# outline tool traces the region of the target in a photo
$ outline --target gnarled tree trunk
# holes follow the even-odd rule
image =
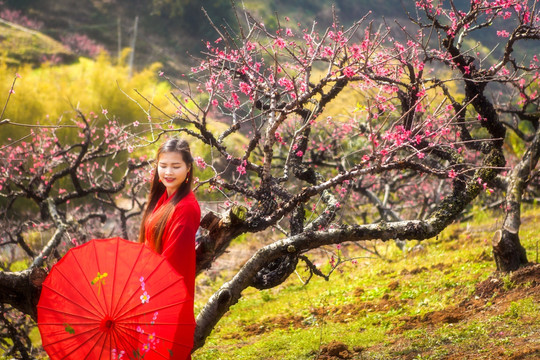
[[[540,127],[538,127],[535,135],[530,147],[526,151],[522,159],[512,170],[508,176],[508,183],[505,208],[505,218],[501,229],[496,232],[492,242],[494,258],[497,266],[497,271],[508,272],[517,270],[520,266],[528,263],[526,252],[519,240],[519,228],[521,223],[520,218],[521,214],[520,209],[523,193],[532,172],[537,165],[540,154]]]

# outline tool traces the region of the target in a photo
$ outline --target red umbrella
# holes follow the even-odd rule
[[[195,324],[193,312],[193,299],[189,296],[183,279],[164,258],[143,245],[118,238],[91,241],[72,249],[53,267],[44,282],[38,306],[38,324],[44,348],[52,360],[61,359],[115,359],[186,359],[192,349]]]

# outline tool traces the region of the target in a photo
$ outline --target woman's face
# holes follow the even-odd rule
[[[184,161],[182,155],[176,152],[164,152],[159,155],[157,167],[159,179],[165,186],[169,197],[182,185],[186,178],[190,169]]]

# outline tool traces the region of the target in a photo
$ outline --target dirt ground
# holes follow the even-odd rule
[[[463,321],[473,321],[482,322],[507,312],[511,303],[530,296],[536,301],[540,301],[540,264],[532,264],[513,273],[510,277],[513,286],[507,287],[501,275],[495,274],[477,285],[474,294],[456,306],[418,316],[405,316],[400,319],[400,325],[396,327],[390,332],[395,340],[389,344],[385,345],[385,352],[399,354],[401,350],[410,345],[412,340],[398,335],[405,331],[417,328],[430,328],[435,329],[446,324],[456,324]],[[313,309],[312,315],[329,317],[335,322],[345,322],[353,316],[360,316],[367,311],[385,311],[400,305],[407,301],[394,298],[387,295],[379,301],[369,302],[360,302],[338,307]],[[506,359],[511,360],[540,359],[540,333],[536,339],[529,339],[516,336],[503,345],[490,347],[486,352],[482,352],[481,359]],[[259,335],[277,328],[288,328],[292,326],[298,328],[304,328],[312,325],[309,318],[305,318],[301,316],[280,316],[273,318],[269,318],[258,324],[252,324],[244,326],[245,336]],[[338,341],[332,341],[321,348],[314,358],[318,360],[333,360],[370,358],[361,355],[366,352],[377,352],[376,348],[363,348],[357,347],[351,348]],[[446,353],[451,354],[437,359],[457,360],[468,359],[479,359],[478,354],[463,349],[450,342],[447,346]],[[392,358],[407,360],[431,358],[429,353],[422,353],[418,351],[413,351]],[[513,356],[505,355],[510,345]],[[357,289],[355,295],[361,295],[362,289]],[[540,321],[536,319],[523,319],[530,322]],[[503,334],[490,334],[495,338]],[[400,287],[397,282],[390,287]],[[489,301],[491,306],[485,306]]]

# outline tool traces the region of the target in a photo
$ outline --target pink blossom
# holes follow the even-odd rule
[[[334,54],[334,52],[332,48],[328,46],[325,46],[323,50],[323,54],[322,55],[326,57],[332,57]]]
[[[278,80],[278,83],[279,85],[284,87],[289,91],[294,89],[294,84],[290,79],[283,77]]]
[[[71,33],[61,37],[61,42],[73,52],[77,54],[93,57],[97,56],[100,52],[105,52],[105,47],[87,36],[87,35],[75,33]]]
[[[240,104],[239,98],[237,94],[234,92],[232,92],[231,95],[232,100],[234,107],[238,107]]]
[[[243,175],[246,174],[246,170],[245,166],[241,165],[238,165],[236,169],[239,174],[239,175]]]
[[[505,38],[510,36],[510,34],[505,30],[500,30],[502,31],[497,31],[497,36],[501,37],[505,37]]]
[[[150,295],[145,291],[140,297],[141,302],[142,304],[149,303]]]
[[[108,110],[107,109],[103,109],[102,112],[102,114],[107,115],[108,114]]]
[[[194,159],[197,166],[202,169],[205,169],[207,166],[206,162],[200,157],[195,157],[195,159]]]
[[[347,67],[343,69],[343,74],[347,77],[349,78],[354,76],[355,75],[355,71],[350,67]]]
[[[275,135],[276,141],[281,144],[285,144],[285,142],[278,131],[277,133],[276,131]]]
[[[248,41],[247,43],[246,41],[245,47],[246,45],[246,49],[247,51],[251,51],[255,49],[256,49],[256,44],[252,43]]]
[[[361,50],[362,50],[359,45],[355,44],[353,44],[349,49],[350,53],[351,51],[351,56],[352,58],[357,60],[360,58],[361,54]]]
[[[248,83],[242,82],[239,84],[240,90],[240,91],[247,95],[248,95],[251,90],[251,88]]]
[[[457,175],[453,169],[451,169],[448,173],[448,177],[453,179],[453,177],[454,179]]]
[[[278,37],[274,42],[274,45],[282,49],[284,48],[286,44],[284,40],[282,38]]]
[[[478,184],[482,186],[484,191],[485,189],[486,191],[487,185],[487,183],[486,182],[482,182],[484,181],[480,178],[477,179]]]
[[[296,154],[296,156],[301,157],[303,156],[303,151],[299,150]]]
[[[379,144],[379,143],[378,139],[377,139],[375,134],[372,133],[368,135],[368,139],[377,147]]]
[[[29,18],[22,14],[20,10],[3,9],[0,13],[0,18],[4,19],[9,21],[23,26],[29,28],[36,30],[40,30],[44,24],[42,22]]]

